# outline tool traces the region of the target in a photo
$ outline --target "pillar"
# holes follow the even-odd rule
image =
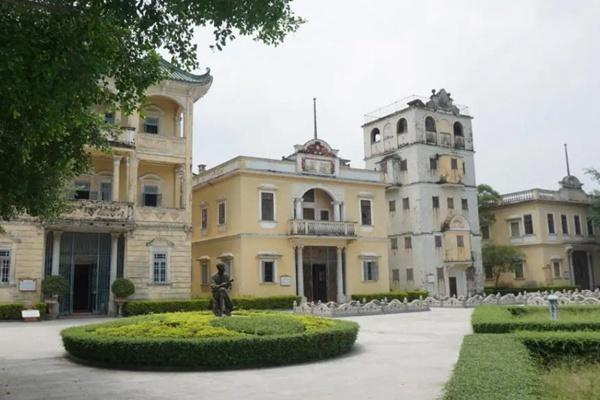
[[[449,287],[450,289],[449,282],[449,268],[450,267],[446,266],[444,268],[444,287],[445,285],[444,292],[444,296],[448,296],[449,298],[450,292]]]
[[[333,220],[336,221],[341,221],[341,202],[335,201],[333,203],[332,201],[333,209]]]
[[[574,271],[572,255],[572,249],[570,252],[569,250],[567,254],[568,256],[568,262],[570,279],[571,285],[574,285],[575,284],[574,279]]]
[[[51,275],[56,276],[60,273],[59,269],[60,265],[60,245],[61,241],[62,231],[53,231],[53,243],[52,262],[52,266]]]
[[[127,201],[130,203],[136,203],[137,193],[138,171],[138,159],[132,154],[127,158],[128,174],[128,196]]]
[[[296,253],[297,259],[296,263],[297,265],[297,295],[301,297],[303,301],[305,299],[304,290],[304,286],[303,263],[303,246],[298,246],[297,249],[297,255]]]
[[[589,286],[590,290],[594,290],[595,281],[594,277],[594,273],[592,255],[590,251],[586,252],[587,258],[588,270],[589,282]]]
[[[120,182],[119,178],[120,170],[120,164],[122,156],[115,156],[117,155],[113,156],[113,167],[112,190],[112,201],[114,202],[118,202],[119,200],[119,186]]]
[[[184,203],[187,198],[187,193],[186,186],[184,182],[185,164],[182,164],[176,169],[175,174],[175,201],[174,208],[186,208]]]
[[[342,252],[344,248],[343,246],[337,246],[337,266],[336,270],[337,286],[337,303],[343,303],[345,300],[343,289],[343,269]]]
[[[294,219],[301,220],[303,219],[303,217],[302,198],[295,198],[295,212],[296,218]]]
[[[109,303],[108,310],[110,315],[114,315],[116,312],[116,305],[114,299],[114,295],[111,291],[113,282],[116,280],[117,274],[117,258],[119,233],[111,233],[111,243],[110,266],[110,270],[109,297]]]

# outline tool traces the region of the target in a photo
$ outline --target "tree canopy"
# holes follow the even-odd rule
[[[600,173],[597,169],[591,168],[586,170],[586,174],[590,175],[596,182],[599,186],[599,189],[594,189],[592,192],[592,203],[590,209],[590,217],[592,221],[595,226],[600,226]]]
[[[197,48],[192,39],[196,26],[213,26],[214,47],[220,50],[237,35],[247,35],[268,45],[277,45],[291,32],[295,31],[304,21],[290,9],[290,0],[258,0],[236,1],[214,0],[5,0],[0,3],[0,43],[0,94],[0,210],[0,219],[9,219],[23,213],[43,218],[53,218],[65,209],[65,192],[74,177],[86,171],[89,166],[89,146],[106,149],[108,136],[105,121],[91,109],[96,105],[129,113],[138,107],[147,88],[165,77],[157,50],[161,49],[170,55],[170,62],[187,70],[195,69]]]
[[[490,224],[494,221],[494,217],[488,211],[493,207],[501,203],[501,195],[489,185],[485,184],[481,184],[477,186],[478,194],[478,202],[479,214],[480,226],[485,226]]]
[[[498,287],[499,280],[502,274],[508,272],[512,272],[518,264],[522,263],[523,257],[523,253],[516,247],[512,245],[496,245],[490,244],[484,246],[482,249],[482,260],[484,267],[488,267],[492,269],[493,278],[495,282],[495,287]]]

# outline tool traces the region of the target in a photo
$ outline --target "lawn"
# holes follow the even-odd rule
[[[600,400],[600,364],[584,364],[560,363],[548,369],[542,369],[542,373],[540,379],[541,386],[543,390],[541,398],[545,400]]]

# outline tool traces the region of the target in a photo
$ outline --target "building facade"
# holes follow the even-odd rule
[[[383,292],[389,291],[387,251],[385,200],[385,185],[382,172],[350,168],[324,140],[314,139],[303,145],[296,146],[293,154],[278,160],[240,156],[208,170],[203,170],[194,178],[193,193],[193,296],[210,296],[210,278],[219,262],[225,263],[234,282],[231,295],[240,296],[300,295],[312,301],[342,301],[352,294]]]
[[[429,99],[414,97],[408,100],[398,102],[366,115],[366,121],[363,128],[366,168],[383,172],[388,186],[386,193],[386,213],[391,283],[392,289],[423,289],[440,296],[465,296],[483,290],[483,276],[481,260],[481,237],[479,232],[477,194],[475,175],[472,118],[465,107],[455,106],[449,93],[443,89],[434,92]]]
[[[598,285],[600,277],[600,229],[594,226],[588,216],[591,199],[582,189],[582,185],[576,177],[569,175],[561,180],[559,191],[536,189],[502,195],[500,204],[488,211],[493,217],[490,225],[482,227],[484,243],[503,245],[511,244],[518,247],[523,254],[522,262],[513,271],[501,274],[498,286],[521,287],[554,286],[574,285],[587,289],[595,289]],[[486,286],[494,286],[495,282],[491,265],[485,267]]]
[[[2,224],[3,231],[0,236],[0,302],[18,302],[33,303],[41,300],[40,282],[49,275],[61,275],[70,283],[69,293],[60,299],[61,313],[105,313],[115,311],[110,286],[117,277],[125,277],[134,282],[136,288],[135,299],[163,298],[189,298],[191,294],[191,194],[192,126],[193,106],[208,90],[212,81],[211,74],[193,75],[163,63],[170,77],[147,90],[147,104],[142,113],[127,115],[118,112],[105,112],[105,121],[120,128],[120,134],[111,141],[111,151],[107,153],[92,150],[92,170],[76,179],[71,210],[56,221],[42,225],[33,218],[25,217]]]

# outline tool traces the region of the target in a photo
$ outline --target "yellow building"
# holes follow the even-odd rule
[[[216,263],[225,262],[234,281],[232,294],[258,296],[281,295],[301,295],[310,300],[341,301],[353,294],[384,292],[389,290],[385,201],[385,187],[382,172],[350,168],[324,140],[314,139],[296,147],[293,154],[280,160],[239,156],[209,170],[203,170],[193,179],[193,271],[192,276],[193,296],[206,296],[210,294],[210,276],[216,272]]]
[[[191,198],[192,120],[194,103],[206,93],[212,82],[211,74],[193,75],[175,68],[164,62],[163,66],[170,74],[168,79],[147,89],[147,105],[141,114],[123,115],[119,112],[105,112],[105,122],[119,126],[121,133],[113,142],[110,153],[92,151],[92,170],[76,179],[71,211],[52,223],[43,225],[34,219],[25,217],[2,224],[4,232],[0,233],[0,302],[36,302],[41,300],[40,283],[48,275],[62,275],[70,284],[69,293],[61,298],[61,312],[105,313],[115,311],[109,287],[117,277],[125,277],[133,281],[136,287],[134,298],[189,298],[191,293]]]
[[[560,182],[561,188],[557,191],[535,189],[502,195],[502,202],[488,213],[495,217],[490,226],[482,227],[483,242],[502,245],[511,244],[518,247],[524,255],[522,262],[512,273],[504,273],[500,279],[499,286],[525,287],[565,285],[577,285],[583,288],[594,288],[598,286],[600,275],[600,230],[594,226],[588,216],[590,197],[581,189],[582,185],[576,177],[568,175]],[[486,274],[486,286],[493,286],[494,282],[491,267],[487,266],[485,270]]]

